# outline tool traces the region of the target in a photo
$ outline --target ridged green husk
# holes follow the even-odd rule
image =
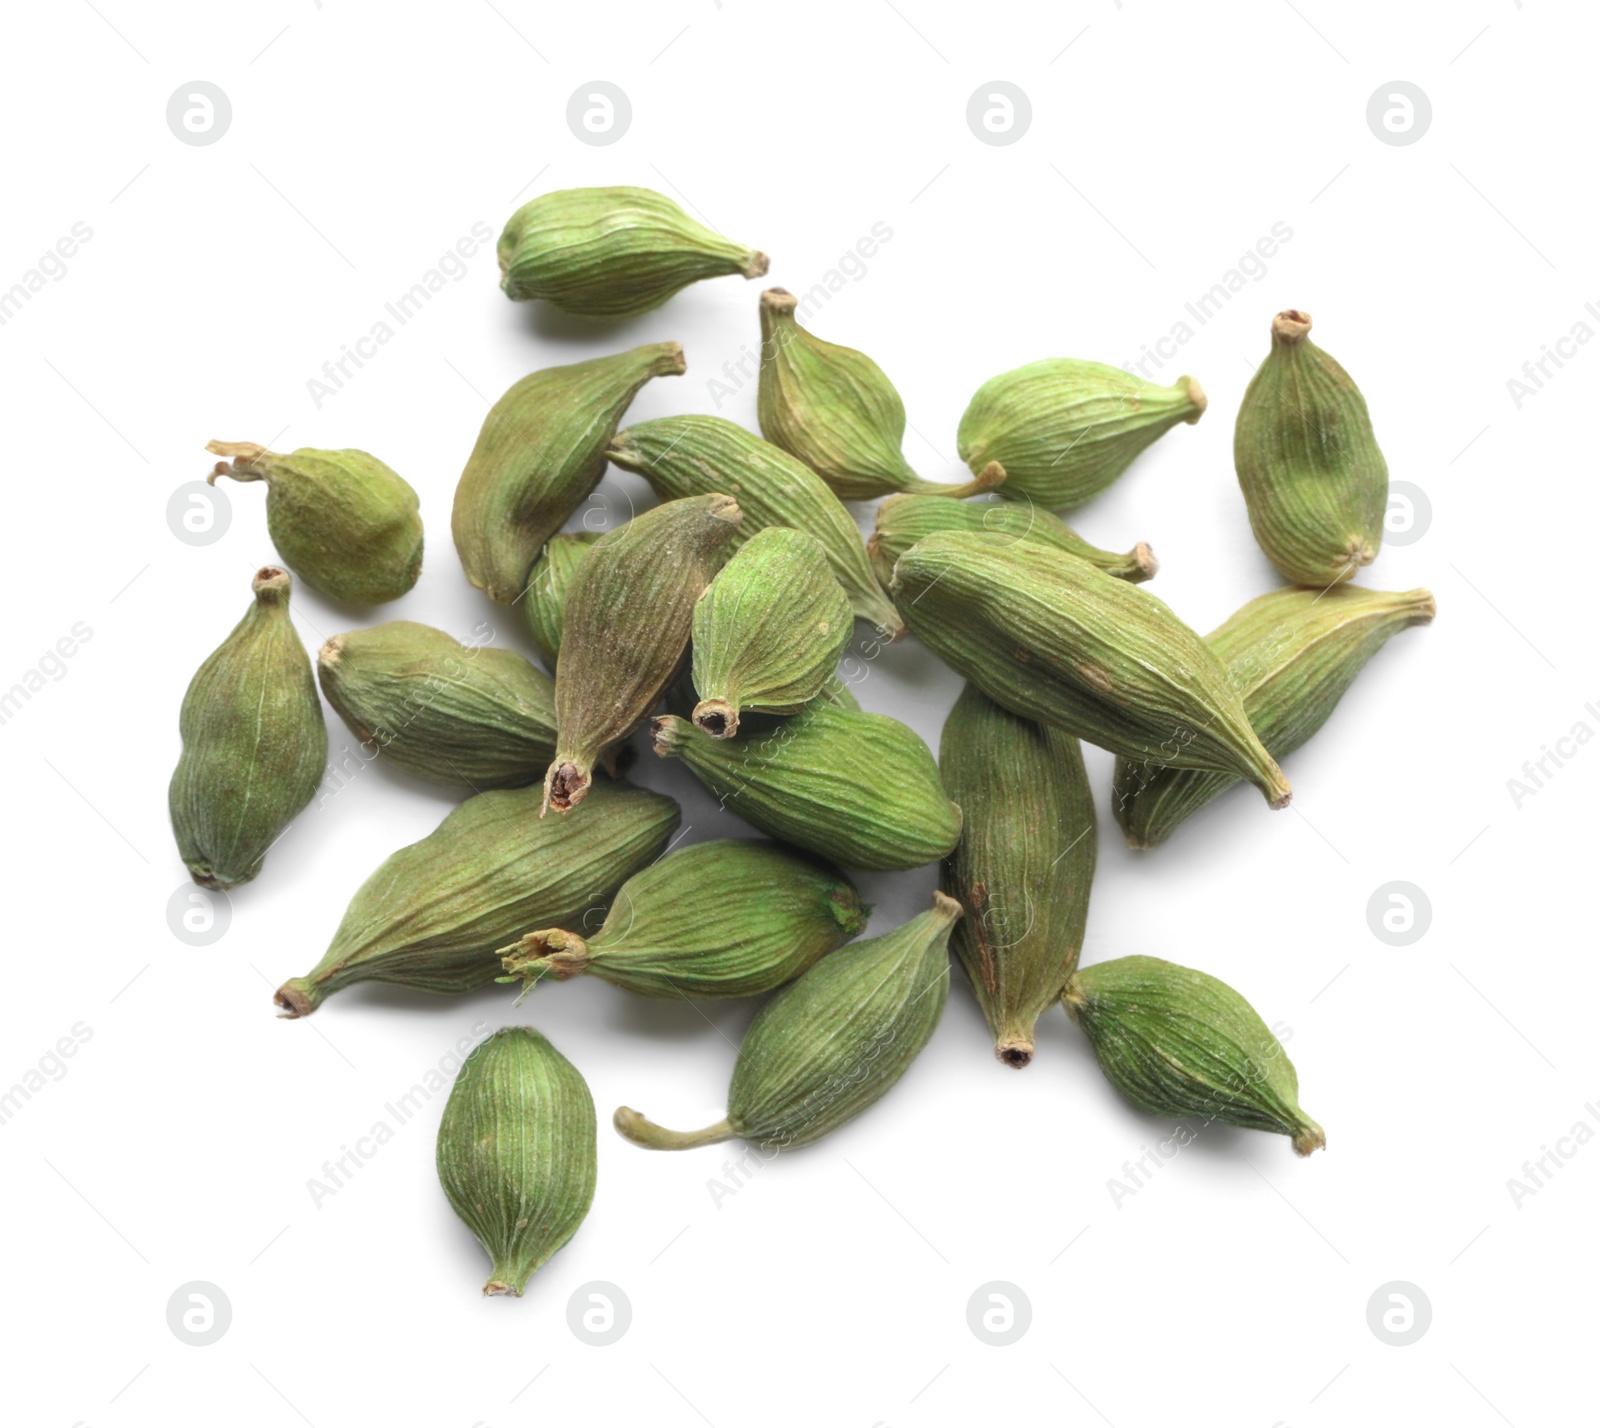
[[[684,373],[685,364],[680,344],[669,342],[643,346],[608,357],[534,372],[513,385],[490,409],[456,489],[451,529],[468,580],[500,603],[515,603],[526,589],[530,569],[543,548],[600,481],[606,467],[606,447],[635,394],[650,378]]]
[[[1036,1020],[1059,999],[1081,951],[1097,854],[1095,811],[1078,742],[1073,736],[1008,712],[968,683],[944,724],[939,763],[946,791],[963,811],[962,841],[941,866],[940,888],[960,903],[966,915],[952,932],[952,947],[968,975],[994,1038],[997,1059],[1019,1070],[1031,1063]]]
[[[542,1035],[531,1027],[506,1027],[478,1046],[462,1066],[442,1113],[436,1148],[437,1173],[448,1202],[491,1257],[492,1270],[482,1292],[487,1295],[521,1295],[529,1278],[572,1238],[590,1210],[597,1177],[597,1127],[593,1100],[581,1073]]]
[[[699,224],[667,196],[645,188],[620,186],[567,189],[544,194],[518,209],[508,221],[497,245],[502,290],[514,300],[542,299],[568,313],[584,318],[615,319],[651,310],[694,281],[730,274],[759,277],[768,271],[767,255],[726,239]]]
[[[1156,958],[1133,955],[1081,969],[1069,984],[1064,1000],[1070,1017],[1086,1032],[1104,1075],[1131,1103],[1152,1114],[1202,1117],[1290,1136],[1297,1154],[1306,1155],[1326,1144],[1324,1132],[1299,1106],[1297,1073],[1279,1042],[1245,999],[1227,985],[1203,973]]]
[[[953,668],[1011,711],[1058,727],[1104,749],[1138,760],[1237,773],[1253,782],[1276,808],[1287,804],[1290,786],[1251,728],[1241,701],[1220,662],[1195,633],[1155,596],[1068,556],[1027,542],[997,546],[990,537],[964,532],[936,532],[912,548],[897,563],[892,589],[914,632]]]
[[[392,764],[427,780],[482,789],[522,786],[540,780],[554,752],[556,727],[553,682],[522,656],[509,650],[463,645],[444,632],[422,624],[400,621],[334,636],[323,645],[318,658],[318,677],[327,700],[359,739]]]
[[[838,950],[773,997],[752,1022],[741,1046],[730,1085],[727,1120],[698,1132],[672,1133],[624,1106],[615,1113],[614,1124],[623,1136],[648,1149],[680,1149],[740,1137],[775,1152],[815,1141],[867,1109],[895,1085],[931,1037],[943,1011],[949,986],[948,940],[951,925],[962,916],[958,903],[936,892],[932,908],[891,933]]]
[[[564,656],[558,664],[555,691],[558,731],[556,749],[545,778],[546,806],[566,813],[586,795],[595,765],[656,707],[677,672],[689,642],[695,607],[729,550],[742,513],[732,496],[713,494],[666,502],[608,533],[585,555],[571,583],[563,633]]]
[[[1257,543],[1280,573],[1292,582],[1322,588],[1348,579],[1375,558],[1381,543],[1388,493],[1388,469],[1375,438],[1364,398],[1342,366],[1308,339],[1312,319],[1304,312],[1285,310],[1273,319],[1271,349],[1245,391],[1236,422],[1234,448],[1236,471]]]
[[[243,619],[196,671],[185,694],[178,721],[183,748],[169,787],[169,812],[179,851],[196,884],[220,891],[247,882],[257,875],[268,850],[315,794],[327,761],[327,732],[309,659],[289,618],[290,576],[280,569],[265,566],[253,578],[254,601]]]
[[[572,579],[584,555],[603,533],[598,531],[562,532],[552,536],[529,572],[527,589],[521,604],[526,629],[542,661],[553,674],[556,667],[564,625],[565,606]]]
[[[427,837],[394,853],[356,892],[323,958],[309,974],[288,980],[277,992],[275,1002],[291,1017],[309,1015],[329,994],[358,981],[380,981],[438,993],[464,993],[493,979],[501,970],[496,951],[530,927],[578,925],[604,905],[627,878],[662,854],[682,815],[672,798],[622,784],[604,784],[592,789],[586,815],[577,819],[540,819],[541,788],[494,790],[468,798]]]
[[[893,640],[904,633],[904,622],[872,572],[858,527],[835,495],[815,473],[784,451],[721,417],[687,414],[637,424],[619,432],[606,453],[615,464],[644,476],[663,500],[722,490],[738,498],[744,517],[737,540],[741,543],[771,525],[803,530],[819,541],[857,616],[879,627]]]
[[[931,752],[915,732],[889,716],[851,711],[820,698],[792,718],[727,739],[714,739],[688,721],[667,714],[653,724],[655,753],[681,758],[725,806],[762,831],[853,868],[890,871],[922,866],[950,852],[960,836],[962,811],[945,796]]]
[[[1160,386],[1106,364],[1074,359],[1046,359],[1013,370],[986,381],[971,400],[958,426],[957,452],[974,472],[997,460],[1007,473],[999,494],[1010,499],[1025,497],[1056,510],[1079,506],[1114,482],[1142,451],[1178,422],[1196,423],[1206,408],[1206,397],[1193,377],[1182,377],[1170,387]]]
[[[586,972],[639,995],[661,999],[738,997],[767,992],[788,982],[864,930],[869,912],[849,879],[828,864],[767,842],[719,840],[691,846],[664,858],[630,878],[617,893],[603,925],[591,938],[563,928],[532,932],[501,952],[507,981],[521,980],[528,989],[546,977],[561,980]]]
[[[1364,666],[1392,636],[1410,625],[1430,623],[1437,607],[1426,589],[1394,594],[1341,585],[1328,590],[1280,589],[1251,601],[1205,638],[1239,690],[1247,716],[1269,754],[1284,760],[1320,729]],[[1131,847],[1152,848],[1163,843],[1183,820],[1238,781],[1234,774],[1175,769],[1118,758],[1114,778],[1112,809]]]

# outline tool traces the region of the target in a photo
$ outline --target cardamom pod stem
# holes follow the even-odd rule
[[[582,558],[603,533],[598,531],[569,532],[562,532],[552,536],[529,572],[527,589],[521,604],[525,625],[535,647],[546,667],[555,672],[564,625],[565,606],[572,579]]]

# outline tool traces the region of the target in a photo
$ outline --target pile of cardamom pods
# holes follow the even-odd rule
[[[619,1107],[614,1126],[637,1146],[678,1149],[738,1137],[774,1150],[814,1141],[884,1097],[932,1036],[946,1002],[952,946],[1008,1066],[1029,1065],[1037,1020],[1060,1002],[1114,1086],[1138,1108],[1284,1133],[1301,1155],[1324,1145],[1281,1046],[1243,997],[1205,973],[1139,955],[1078,967],[1096,858],[1095,814],[1079,740],[1117,755],[1112,806],[1130,845],[1154,849],[1192,813],[1243,779],[1282,809],[1291,791],[1278,762],[1315,734],[1368,659],[1398,630],[1433,618],[1429,592],[1382,593],[1348,583],[1380,546],[1389,480],[1362,395],[1340,364],[1310,341],[1308,315],[1281,311],[1236,420],[1236,470],[1257,542],[1289,584],[1252,601],[1204,638],[1142,587],[1157,569],[1147,545],[1122,554],[1095,549],[1054,515],[1103,491],[1162,433],[1202,416],[1207,399],[1190,377],[1164,388],[1098,362],[1051,358],[999,375],[978,388],[958,426],[967,484],[920,480],[901,454],[905,407],[878,365],[801,327],[794,295],[775,287],[760,296],[759,437],[717,416],[685,415],[621,426],[644,383],[686,370],[681,347],[666,342],[529,374],[489,411],[456,488],[451,533],[469,582],[519,613],[550,678],[517,652],[464,646],[437,629],[403,620],[334,636],[312,665],[289,620],[290,575],[261,568],[246,616],[197,671],[184,699],[169,809],[180,852],[197,884],[222,890],[248,881],[320,784],[328,747],[318,689],[359,739],[412,776],[474,790],[430,835],[394,853],[355,892],[322,960],[275,993],[284,1015],[303,1018],[343,987],[367,979],[439,994],[592,974],[644,998],[768,996],[739,1049],[723,1121],[680,1133]],[[488,1038],[464,1063],[443,1115],[436,1158],[444,1192],[493,1260],[485,1293],[516,1294],[588,1214],[596,1175],[596,1111],[582,1075],[539,1032],[517,1025]],[[714,235],[659,193],[621,187],[550,192],[513,214],[497,246],[504,292],[598,320],[645,312],[700,278],[767,272],[767,256]],[[336,600],[378,605],[413,588],[422,563],[417,493],[384,463],[360,450],[272,452],[250,443],[211,442],[218,476],[265,481],[268,528],[284,564]],[[835,673],[860,618],[889,643],[909,630],[968,682],[945,725],[938,757],[902,722],[863,710]],[[626,781],[627,737],[648,723],[655,753],[677,759],[765,839],[710,841],[665,854],[681,816],[675,800]],[[856,942],[869,913],[844,869],[907,870],[943,860],[933,907],[887,935]],[[645,477],[661,504],[605,534],[562,531],[611,463]],[[875,533],[865,544],[846,502],[881,498]]]

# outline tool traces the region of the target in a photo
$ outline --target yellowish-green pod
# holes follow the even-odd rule
[[[492,1267],[483,1294],[521,1296],[529,1278],[572,1238],[590,1209],[597,1177],[597,1124],[593,1100],[581,1073],[541,1034],[529,1026],[502,1028],[473,1050],[462,1067],[443,1110],[436,1145],[436,1171],[449,1204],[490,1256]]]
[[[548,670],[555,671],[564,626],[565,606],[572,579],[584,555],[603,533],[599,531],[562,532],[552,536],[529,573],[527,589],[521,604],[526,630]]]
[[[316,792],[327,762],[327,734],[309,658],[289,617],[290,576],[280,568],[264,567],[253,578],[254,603],[224,642],[205,660],[189,683],[180,712],[181,755],[169,786],[169,810],[179,852],[197,885],[222,891],[249,881],[258,874],[265,855]]]
[[[649,1149],[686,1149],[739,1137],[774,1152],[814,1142],[870,1107],[900,1080],[932,1035],[943,1012],[949,986],[948,940],[951,926],[962,916],[959,904],[935,892],[934,907],[887,935],[862,941],[830,954],[770,1000],[753,1021],[741,1045],[730,1085],[726,1119],[695,1132],[671,1132],[625,1106],[614,1112],[614,1126],[627,1140]]]
[[[218,462],[207,480],[213,485],[221,475],[240,482],[266,482],[268,531],[281,557],[307,584],[333,598],[359,604],[380,604],[407,594],[420,576],[424,539],[417,492],[383,462],[363,451],[302,448],[288,454],[273,453],[255,443],[210,441],[207,451],[233,460]]]
[[[491,407],[457,486],[451,519],[455,544],[469,581],[499,603],[515,603],[525,592],[531,567],[547,543],[597,485],[606,469],[606,447],[634,396],[651,378],[685,372],[681,345],[668,342],[638,347],[616,355],[534,372],[515,384]]]
[[[1287,580],[1320,589],[1347,580],[1375,558],[1381,543],[1388,493],[1388,472],[1361,392],[1339,363],[1308,339],[1312,324],[1308,313],[1287,309],[1273,317],[1270,350],[1246,390],[1236,422],[1234,448],[1236,471],[1257,543]]]
[[[1410,626],[1430,623],[1437,611],[1433,595],[1424,589],[1392,594],[1342,584],[1329,590],[1283,588],[1252,600],[1205,638],[1239,691],[1250,723],[1273,758],[1283,761],[1320,729],[1364,666],[1393,635]],[[1130,846],[1148,849],[1162,844],[1182,821],[1238,781],[1231,773],[1176,769],[1120,757],[1115,768],[1112,807]]]
[[[695,607],[692,636],[693,680],[699,699],[691,715],[696,725],[715,738],[730,737],[738,731],[741,712],[795,714],[822,690],[854,632],[853,612],[817,540],[801,531],[770,526],[748,540],[716,576]]]
[[[1105,364],[1074,359],[1047,359],[1020,367],[989,380],[975,393],[958,426],[957,452],[975,473],[997,460],[1007,473],[999,494],[1010,499],[1028,498],[1055,511],[1081,505],[1115,481],[1141,452],[1175,424],[1197,422],[1206,408],[1206,397],[1195,379],[1185,376],[1166,388]]]
[[[1006,545],[980,533],[936,531],[911,549],[897,562],[892,589],[914,632],[950,666],[1004,707],[1136,760],[1228,772],[1248,778],[1276,809],[1288,805],[1291,787],[1250,726],[1239,695],[1215,654],[1159,598],[1076,559],[1025,541]]]

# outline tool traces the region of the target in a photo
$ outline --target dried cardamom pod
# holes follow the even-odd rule
[[[887,935],[859,942],[831,954],[773,997],[761,1010],[745,1035],[730,1083],[727,1119],[697,1132],[672,1132],[624,1106],[615,1111],[614,1126],[625,1138],[647,1149],[683,1149],[738,1138],[778,1150],[813,1142],[870,1107],[900,1079],[933,1034],[944,1008],[950,980],[947,947],[951,925],[963,915],[959,904],[936,892],[933,907]]]
[[[804,531],[768,526],[743,545],[713,581],[695,606],[692,637],[694,686],[700,697],[691,717],[711,737],[729,737],[738,731],[742,711],[793,715],[819,693],[849,643],[854,629],[853,613],[819,543]]]
[[[397,766],[432,782],[469,785],[473,790],[520,786],[539,781],[554,752],[556,727],[553,683],[524,657],[509,650],[463,645],[444,632],[419,623],[400,621],[334,636],[321,647],[317,669],[325,697],[359,740]]]
[[[543,791],[537,784],[525,789],[487,791],[464,800],[429,836],[396,852],[367,879],[353,898],[323,958],[310,973],[284,982],[274,999],[289,1018],[309,1015],[331,994],[357,981],[384,982],[436,993],[463,993],[492,980],[501,970],[496,951],[531,926],[584,925],[632,874],[664,852],[681,816],[673,798],[622,784],[604,784],[591,790],[591,806],[580,819],[539,819]]]
[[[825,697],[813,701],[798,715],[724,739],[713,738],[688,721],[668,714],[652,724],[655,753],[682,759],[722,804],[765,833],[853,868],[890,871],[922,866],[950,852],[960,836],[962,811],[945,796],[930,749],[912,729],[885,715],[853,712]]]
[[[289,618],[290,577],[284,570],[265,566],[253,577],[253,605],[223,643],[204,661],[190,682],[180,710],[181,755],[169,786],[169,809],[178,849],[195,883],[221,891],[249,881],[259,872],[264,856],[317,791],[327,760],[327,734],[309,659]]]
[[[619,432],[605,454],[618,466],[642,475],[664,501],[712,491],[726,491],[736,497],[745,516],[737,539],[741,543],[768,526],[784,526],[804,531],[818,539],[857,616],[877,626],[891,640],[904,635],[904,622],[872,572],[858,527],[837,497],[815,473],[787,453],[721,417],[684,414],[640,423]]]
[[[975,473],[992,461],[1000,461],[1007,475],[999,494],[1011,499],[1025,497],[1056,510],[1079,506],[1114,482],[1142,451],[1177,423],[1197,423],[1208,402],[1197,381],[1185,375],[1166,388],[1105,364],[1073,359],[1046,359],[1009,371],[984,383],[971,400],[958,426],[957,452]]]
[[[608,357],[537,371],[515,383],[490,409],[456,489],[452,517],[454,541],[470,583],[501,603],[515,603],[526,590],[530,569],[543,548],[600,481],[606,467],[606,448],[634,395],[653,377],[683,374],[685,365],[680,344],[669,342],[642,346]]]
[[[483,1294],[521,1296],[528,1279],[571,1239],[591,1209],[597,1165],[597,1125],[593,1100],[582,1075],[542,1034],[528,1026],[502,1028],[474,1049],[461,1068],[442,1113],[436,1148],[437,1174],[449,1204],[487,1252],[493,1265]]]
[[[551,538],[529,572],[527,588],[522,604],[525,626],[536,649],[548,669],[555,670],[563,631],[565,606],[572,579],[582,558],[603,533],[597,530],[571,533],[558,533]]]
[[[1251,601],[1205,638],[1239,691],[1250,723],[1273,758],[1283,761],[1320,729],[1364,666],[1392,636],[1408,626],[1429,623],[1437,610],[1432,594],[1423,589],[1391,594],[1342,584],[1326,590],[1283,588]],[[1113,811],[1131,847],[1152,848],[1166,841],[1179,823],[1238,781],[1234,774],[1173,768],[1119,757],[1114,774]]]
[[[1326,1145],[1324,1131],[1299,1107],[1297,1075],[1281,1044],[1245,999],[1219,979],[1154,957],[1128,956],[1080,969],[1069,982],[1063,999],[1070,1018],[1085,1031],[1105,1077],[1136,1107],[1156,1115],[1198,1116],[1290,1136],[1295,1152],[1303,1156]]]
[[[669,686],[688,647],[695,606],[725,556],[742,514],[732,496],[713,494],[666,502],[605,534],[585,556],[571,584],[563,635],[565,657],[558,664],[555,687],[558,730],[556,750],[545,777],[545,807],[568,812],[589,790],[594,766],[651,713]]]
[[[404,595],[415,585],[421,570],[424,539],[417,492],[382,461],[362,451],[302,448],[288,454],[273,453],[255,443],[210,441],[207,451],[234,460],[218,462],[207,480],[212,485],[222,475],[240,482],[265,481],[268,487],[266,504],[269,535],[282,558],[307,584],[333,598],[360,604],[380,604]]]
[[[521,207],[510,217],[497,245],[502,290],[514,300],[541,299],[570,314],[584,318],[613,319],[639,314],[660,306],[681,289],[698,280],[737,273],[753,279],[768,272],[768,255],[729,241],[694,220],[672,200],[647,188],[619,186],[567,189],[544,194]]]
[[[1296,583],[1322,588],[1346,580],[1374,559],[1380,546],[1388,497],[1388,472],[1361,392],[1339,363],[1308,339],[1312,324],[1309,314],[1289,309],[1273,317],[1270,350],[1245,391],[1236,422],[1234,448],[1236,471],[1257,543],[1282,575]]]
[[[694,845],[671,854],[633,876],[619,890],[600,930],[587,938],[572,930],[548,929],[529,933],[500,953],[508,982],[523,981],[525,992],[545,977],[563,980],[586,972],[642,996],[664,999],[738,997],[767,992],[790,981],[863,931],[869,912],[849,879],[832,866],[768,842],[721,840]]]
[[[1077,964],[1085,928],[1097,852],[1095,813],[1078,741],[1069,734],[1008,712],[968,683],[944,724],[939,763],[946,791],[963,811],[962,840],[941,865],[940,888],[960,903],[966,915],[952,933],[952,947],[967,973],[994,1037],[997,1059],[1020,1070],[1033,1059],[1035,1022],[1058,1000]]]
[[[914,632],[951,667],[1011,711],[1060,728],[1109,751],[1148,762],[1230,772],[1249,779],[1277,809],[1288,804],[1291,787],[1250,726],[1240,699],[1220,662],[1195,633],[1156,597],[1083,562],[1025,541],[1003,546],[980,534],[947,530],[929,535],[899,558],[891,587]]]

